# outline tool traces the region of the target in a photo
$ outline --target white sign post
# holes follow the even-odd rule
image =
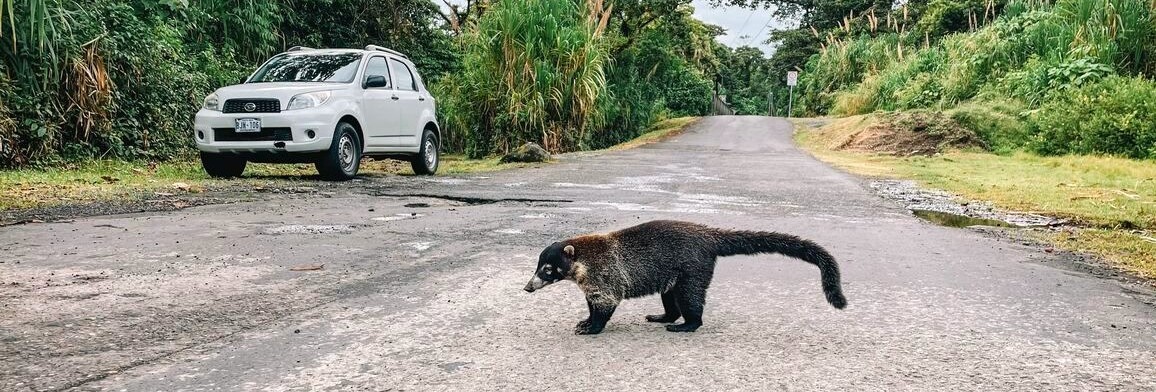
[[[787,83],[789,87],[789,100],[787,116],[788,118],[791,117],[793,106],[793,88],[797,85],[798,71],[788,71],[787,76]]]

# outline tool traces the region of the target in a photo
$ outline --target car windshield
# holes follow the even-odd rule
[[[350,83],[354,79],[361,56],[359,53],[341,53],[319,54],[301,53],[297,54],[287,54],[276,57],[258,70],[248,82],[313,82]]]

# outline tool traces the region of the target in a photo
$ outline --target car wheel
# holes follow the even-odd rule
[[[241,176],[245,169],[247,164],[246,159],[229,154],[200,152],[200,157],[203,168],[210,177],[219,178],[231,178]]]
[[[440,162],[437,138],[433,131],[428,129],[424,131],[420,149],[418,155],[412,158],[411,163],[414,173],[420,175],[433,175],[436,171]]]
[[[330,149],[316,162],[316,168],[323,179],[333,181],[346,181],[355,177],[359,169],[362,152],[355,128],[347,122],[341,122],[336,127]]]

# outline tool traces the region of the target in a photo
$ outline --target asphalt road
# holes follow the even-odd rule
[[[1094,390],[1135,391],[1156,389],[1156,311],[1150,291],[1069,268],[1069,256],[1026,245],[1011,236],[935,226],[872,194],[862,180],[826,166],[793,147],[789,122],[762,117],[710,117],[672,140],[628,151],[574,155],[555,165],[475,176],[369,178],[361,188],[340,188],[332,194],[270,195],[258,201],[189,208],[175,212],[99,217],[0,228],[0,390],[271,390],[839,390]],[[841,264],[849,307],[838,311],[824,302],[816,267],[778,255],[721,258],[708,298],[703,327],[693,334],[670,333],[642,317],[662,310],[657,296],[625,301],[601,335],[573,336],[573,325],[587,315],[582,295],[571,282],[560,283],[534,293],[523,292],[543,246],[571,235],[607,231],[658,218],[687,220],[729,228],[783,231],[812,239],[828,248]]]

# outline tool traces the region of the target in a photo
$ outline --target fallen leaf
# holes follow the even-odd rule
[[[290,268],[290,271],[308,271],[319,270],[323,268],[324,264],[301,264],[303,265],[298,265]]]

